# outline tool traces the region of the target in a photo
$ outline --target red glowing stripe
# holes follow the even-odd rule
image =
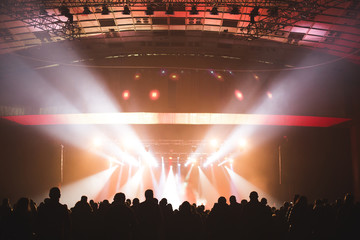
[[[343,118],[326,117],[304,116],[282,115],[241,114],[221,113],[159,113],[137,112],[132,112],[130,113],[93,113],[71,114],[39,115],[27,115],[11,116],[1,117],[4,119],[24,125],[64,125],[99,124],[172,124],[195,125],[264,125],[287,126],[323,127],[328,127],[349,121],[351,119]]]

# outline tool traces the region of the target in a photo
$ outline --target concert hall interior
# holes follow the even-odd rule
[[[86,1],[87,12],[83,0],[47,1],[17,0],[0,2],[0,198],[9,198],[13,202],[25,195],[40,204],[52,186],[60,186],[62,203],[72,206],[84,195],[96,201],[112,200],[115,193],[124,192],[127,198],[144,200],[145,189],[153,189],[156,199],[167,198],[176,209],[184,200],[211,208],[221,195],[228,199],[233,194],[238,200],[248,199],[250,191],[257,191],[261,197],[266,197],[270,206],[280,207],[284,201],[292,201],[294,194],[306,195],[310,202],[321,197],[334,201],[350,191],[360,200],[360,3],[354,0],[236,1],[184,1],[172,0]]]

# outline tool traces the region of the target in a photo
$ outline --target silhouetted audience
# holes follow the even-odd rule
[[[131,200],[126,198],[124,193],[116,193],[111,204],[107,199],[97,203],[84,196],[69,210],[67,206],[60,203],[60,189],[56,187],[50,189],[49,196],[37,207],[34,201],[25,197],[20,198],[12,208],[9,199],[3,199],[0,209],[0,240],[95,240],[99,239],[112,240],[118,239],[131,240],[173,240],[192,239],[201,240],[224,239],[243,239],[247,240],[260,239],[293,240],[302,239],[319,240],[356,239],[360,234],[360,206],[352,194],[346,194],[343,199],[339,199],[332,203],[325,199],[318,199],[310,204],[305,196],[295,195],[292,202],[286,202],[278,209],[267,204],[267,199],[263,197],[259,202],[259,194],[254,191],[250,193],[249,200],[243,199],[238,203],[235,196],[230,196],[228,205],[226,198],[221,195],[210,211],[205,209],[204,205],[197,206],[186,201],[181,204],[178,209],[174,210],[165,197],[158,202],[154,195],[153,191],[149,189],[145,191],[145,201],[140,203],[138,197]]]
[[[60,193],[60,189],[56,187],[50,189],[49,196],[50,198],[44,200],[44,203],[39,205],[38,212],[38,236],[40,240],[65,240],[70,239],[70,217],[68,207],[64,205],[59,202],[61,194]]]

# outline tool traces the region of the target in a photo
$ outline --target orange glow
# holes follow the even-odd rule
[[[0,118],[15,122],[24,125],[53,125],[62,124],[60,125],[79,124],[167,124],[214,125],[220,124],[223,125],[237,125],[242,124],[249,125],[265,125],[288,126],[328,127],[352,120],[347,118],[322,117],[308,116],[282,115],[243,114],[219,113],[171,113],[141,112],[124,112],[120,113],[93,113],[71,114],[41,115],[25,115],[0,117]]]
[[[240,101],[242,101],[244,98],[243,93],[241,91],[237,90],[236,89],[234,93],[236,98]]]
[[[134,76],[135,81],[136,80],[139,80],[141,78],[141,74],[140,73],[136,73]]]
[[[177,74],[174,73],[170,75],[171,80],[178,80],[178,78],[179,78]]]
[[[124,100],[128,100],[130,97],[130,91],[128,90],[124,90],[122,94],[122,96]]]
[[[159,91],[155,89],[156,90],[151,90],[149,95],[151,100],[157,100],[158,99],[160,95]]]

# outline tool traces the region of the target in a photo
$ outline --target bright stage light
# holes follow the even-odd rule
[[[140,73],[136,73],[134,76],[134,80],[139,80],[141,78],[141,74]]]
[[[101,147],[103,144],[103,139],[99,137],[95,137],[92,142],[95,147]]]
[[[122,98],[125,100],[128,100],[130,97],[130,91],[128,90],[124,90],[122,94]]]
[[[179,78],[177,74],[174,73],[170,75],[170,79],[175,81],[179,79],[177,78]]]
[[[239,147],[244,148],[248,145],[248,143],[246,139],[243,138],[239,140]]]
[[[274,98],[273,97],[272,93],[269,91],[267,91],[267,97],[270,99]]]
[[[218,147],[219,145],[219,143],[217,139],[212,139],[210,142],[211,146],[214,147]]]
[[[149,94],[150,99],[154,101],[155,100],[157,100],[160,96],[160,94],[158,90],[154,89],[155,90],[151,90]]]
[[[236,98],[240,101],[242,101],[244,98],[243,93],[239,90],[236,89],[234,92]]]

